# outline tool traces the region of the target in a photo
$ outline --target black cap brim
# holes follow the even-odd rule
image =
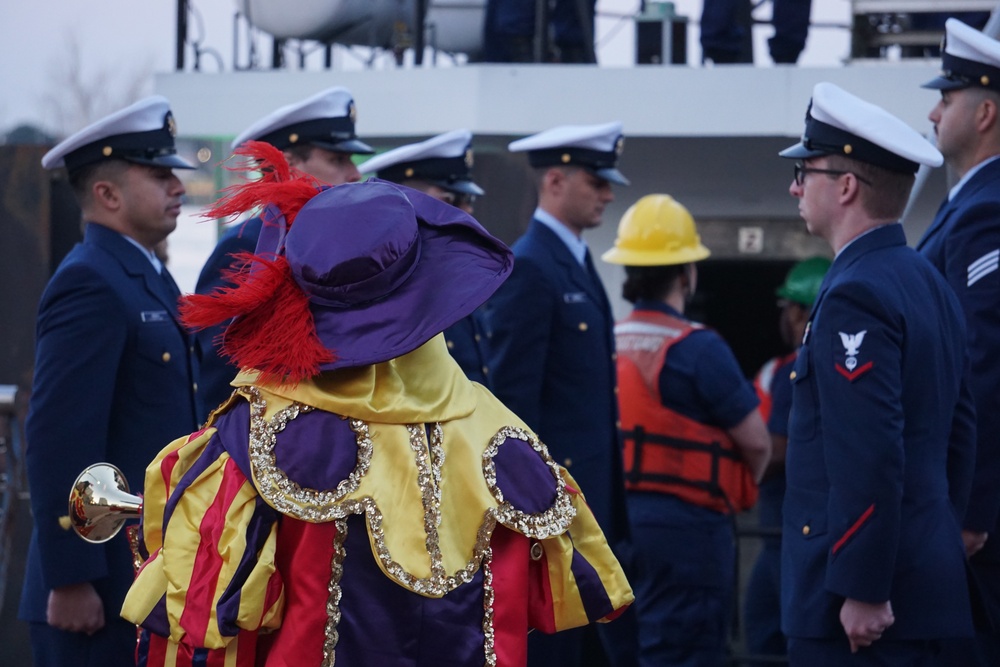
[[[819,150],[809,149],[801,142],[796,144],[779,152],[779,156],[783,158],[796,159],[805,159],[818,157],[829,154],[828,152]]]
[[[310,144],[324,149],[342,153],[357,154],[374,154],[375,150],[372,147],[358,139],[355,138],[337,142],[319,141],[314,140],[309,142]]]
[[[149,166],[160,167],[165,167],[179,169],[197,169],[197,167],[175,154],[170,154],[151,158],[131,157],[124,157],[123,159],[131,163]]]
[[[453,192],[477,196],[481,196],[485,195],[485,191],[474,182],[466,180],[460,180],[458,181],[428,181],[431,183],[445,190]]]
[[[630,182],[617,168],[603,168],[601,169],[591,169],[592,173],[601,178],[612,183],[625,186],[629,186]]]
[[[946,91],[949,90],[955,90],[970,87],[969,83],[959,79],[949,77],[944,75],[941,75],[921,85],[922,88]]]

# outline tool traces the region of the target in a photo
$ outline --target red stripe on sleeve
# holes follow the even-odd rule
[[[246,480],[232,459],[226,461],[221,484],[212,504],[206,511],[199,528],[199,542],[192,573],[185,599],[185,608],[181,615],[180,624],[189,634],[191,643],[197,646],[203,645],[215,600],[219,574],[224,563],[218,551],[219,540],[226,523],[226,512]],[[240,558],[239,553],[230,557]]]
[[[870,518],[874,511],[875,505],[871,504],[859,518],[841,537],[834,545],[832,549],[832,554],[836,554],[850,538],[853,534],[857,532],[864,523]]]

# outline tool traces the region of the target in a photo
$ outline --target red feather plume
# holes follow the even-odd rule
[[[192,294],[184,297],[180,305],[181,322],[195,331],[227,322],[229,326],[214,344],[220,345],[221,352],[242,368],[252,368],[260,371],[260,381],[265,384],[293,384],[319,373],[320,365],[335,360],[335,354],[323,345],[317,334],[307,295],[296,284],[290,267],[284,256],[266,257],[249,253],[234,255],[234,268],[223,274],[230,286],[221,287],[207,295]],[[290,226],[301,207],[319,192],[319,185],[314,181],[290,168],[281,151],[264,142],[250,142],[235,153],[250,159],[263,173],[262,178],[227,188],[225,196],[208,211],[207,216],[216,218],[237,215],[267,204],[277,206]]]

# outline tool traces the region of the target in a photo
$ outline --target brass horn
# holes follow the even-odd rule
[[[128,519],[140,517],[142,510],[142,498],[129,492],[129,485],[122,472],[114,465],[107,463],[99,463],[87,467],[75,481],[69,497],[69,515],[60,517],[59,523],[66,530],[72,529],[84,540],[94,543],[103,543],[114,537]]]

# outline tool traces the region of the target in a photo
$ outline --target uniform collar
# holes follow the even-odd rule
[[[162,275],[163,264],[153,251],[146,248],[133,238],[124,234],[120,234],[124,239],[140,250],[143,254],[152,264],[157,273]]]
[[[685,315],[664,302],[650,299],[639,299],[635,304],[635,310],[644,310],[660,312],[671,316],[675,318],[687,321]]]
[[[583,266],[587,252],[587,244],[582,238],[578,237],[571,232],[568,227],[551,214],[539,207],[534,211],[534,218],[551,230],[566,246],[579,265]]]
[[[948,201],[952,201],[959,193],[962,189],[978,172],[991,163],[1000,158],[1000,155],[995,155],[984,160],[973,167],[968,171],[956,185],[951,188],[948,195]]]

